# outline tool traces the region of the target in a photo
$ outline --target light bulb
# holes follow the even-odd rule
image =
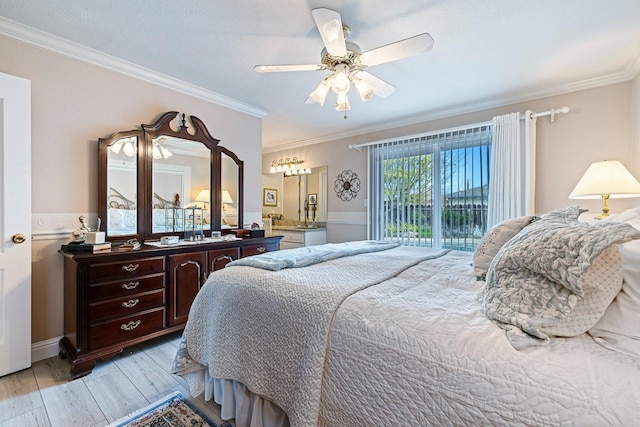
[[[331,88],[335,94],[343,94],[348,92],[350,88],[350,84],[349,79],[346,74],[340,72],[336,72],[335,77],[331,84]]]
[[[318,103],[322,106],[324,103],[328,92],[331,87],[331,82],[335,76],[331,75],[323,80],[314,90],[309,96],[306,103],[310,103],[309,101]]]
[[[337,94],[346,93],[350,90],[349,67],[345,64],[337,64],[334,68],[335,71],[333,80],[331,83],[331,89]]]
[[[341,93],[337,95],[337,99],[335,107],[337,111],[345,111],[350,110],[350,104],[347,96],[346,93]]]
[[[132,142],[129,140],[130,141],[126,141],[123,146],[123,153],[129,157],[133,157],[135,154],[135,148]]]
[[[374,88],[363,80],[358,78],[354,78],[355,86],[363,102],[370,100],[374,95]]]

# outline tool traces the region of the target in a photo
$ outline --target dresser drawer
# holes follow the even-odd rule
[[[97,349],[113,344],[119,344],[125,341],[143,336],[163,329],[165,325],[165,309],[161,307],[114,320],[100,323],[89,322],[89,344],[90,350]]]
[[[165,302],[165,294],[164,290],[157,290],[144,293],[140,293],[130,296],[112,299],[100,302],[89,304],[89,321],[94,322],[110,318],[126,316],[149,309],[163,306]]]
[[[234,248],[223,249],[208,251],[208,273],[224,268],[229,262],[239,259],[239,248]]]
[[[90,302],[101,300],[128,296],[153,290],[165,289],[165,273],[159,273],[157,274],[141,277],[132,278],[129,280],[122,280],[113,282],[94,284],[90,284],[87,297]]]
[[[109,263],[95,264],[91,265],[89,269],[89,281],[94,282],[94,281],[105,280],[122,277],[131,277],[145,275],[158,272],[163,272],[165,268],[165,257],[149,258]]]
[[[302,243],[303,244],[305,240],[305,236],[304,232],[286,231],[282,233],[283,237],[282,242]]]
[[[245,246],[241,248],[241,256],[244,257],[248,256],[257,255],[268,252],[272,251],[276,251],[279,249],[277,243],[264,243],[262,244]]]

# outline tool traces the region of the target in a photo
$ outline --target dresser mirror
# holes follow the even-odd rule
[[[218,144],[219,140],[212,137],[204,124],[196,117],[190,116],[188,121],[182,113],[168,112],[163,114],[151,125],[142,124],[142,129],[116,133],[110,137],[99,140],[99,214],[108,240],[124,240],[134,238],[139,240],[158,239],[165,235],[178,235],[182,238],[196,217],[204,235],[209,236],[212,230],[236,227],[242,223],[243,201],[243,163],[234,153]]]

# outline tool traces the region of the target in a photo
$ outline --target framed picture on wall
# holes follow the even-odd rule
[[[276,189],[264,188],[263,191],[263,206],[277,206],[277,191]]]
[[[317,203],[317,193],[311,193],[309,194],[308,195],[308,204],[312,205],[316,205]]]

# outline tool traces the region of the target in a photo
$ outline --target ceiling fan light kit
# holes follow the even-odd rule
[[[309,95],[304,103],[317,103],[323,106],[330,89],[336,94],[336,110],[345,112],[344,118],[347,118],[346,113],[350,108],[348,93],[353,83],[362,101],[366,102],[376,95],[383,98],[392,94],[396,90],[394,86],[364,70],[369,67],[413,56],[430,51],[433,47],[434,41],[428,33],[424,33],[361,53],[358,45],[346,41],[351,29],[343,24],[339,13],[328,8],[318,8],[311,12],[325,47],[321,53],[321,64],[295,65],[255,65],[254,70],[258,72],[317,71],[326,70],[333,73],[324,78],[320,83]]]

